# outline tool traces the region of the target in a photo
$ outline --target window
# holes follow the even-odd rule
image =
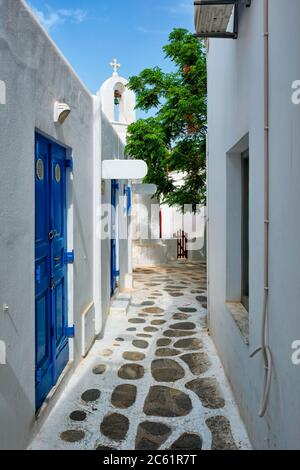
[[[241,193],[241,264],[241,279],[242,283],[241,290],[241,300],[243,304],[247,311],[249,311],[249,150],[248,150],[241,154],[241,186],[242,184]]]
[[[249,170],[250,166],[249,151],[249,135],[247,134],[227,153],[226,166],[226,302],[227,310],[231,315],[239,330],[244,343],[249,346],[249,267],[250,263],[249,248],[250,243],[249,230],[250,186]]]
[[[240,141],[227,153],[226,168],[226,298],[227,302],[233,302],[242,304],[247,311],[249,310],[249,137],[248,134]]]

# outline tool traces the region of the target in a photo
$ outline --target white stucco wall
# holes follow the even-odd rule
[[[135,102],[135,94],[127,88],[128,80],[114,72],[112,76],[103,83],[97,94],[101,101],[103,119],[102,142],[102,160],[119,159],[127,158],[124,154],[124,150],[126,143],[128,126],[136,120]],[[124,188],[129,184],[128,180],[119,180],[118,203],[118,224],[119,239],[117,243],[117,267],[120,272],[118,283],[119,291],[131,286],[127,274],[131,275],[132,269],[132,244],[130,239],[127,235],[130,222],[130,216],[124,208]],[[110,281],[108,286],[106,279],[103,286],[102,282],[103,295],[102,302],[103,312],[106,312],[109,305],[109,298],[107,297],[108,287],[110,291]],[[110,251],[110,240],[103,240],[102,246],[103,256],[102,267],[107,271],[107,264],[105,258]],[[104,187],[105,188],[103,197],[106,204],[111,202],[110,181],[106,181]],[[115,110],[114,95],[116,90],[120,93],[119,114],[117,122],[115,119]]]
[[[109,311],[111,295],[111,274],[110,260],[111,242],[109,237],[106,237],[101,240],[101,285],[102,298],[101,300],[102,306],[103,322]],[[106,116],[102,113],[102,135],[101,139],[102,145],[102,160],[110,160],[115,158],[124,159],[124,145],[116,132],[111,125]],[[128,239],[121,239],[117,241],[118,262],[120,270],[119,285],[121,289],[125,286],[125,276],[128,272]],[[111,204],[111,180],[103,180],[102,187],[102,203],[103,207]],[[127,216],[121,209],[119,215],[119,223],[125,223]],[[124,180],[120,180],[119,183],[120,190],[118,192],[119,196],[123,194],[122,190],[127,182]],[[110,228],[110,215],[105,217],[105,222]]]
[[[93,300],[93,185],[92,181],[93,167],[93,98],[54,45],[26,8],[22,1],[0,0],[0,79],[5,81],[7,90],[6,105],[0,106],[0,131],[1,135],[0,158],[1,164],[0,209],[1,226],[0,233],[0,304],[8,304],[9,312],[5,314],[0,310],[0,339],[4,338],[7,345],[7,365],[0,367],[0,445],[2,449],[26,447],[30,438],[35,418],[35,324],[34,297],[34,230],[35,224],[34,183],[34,138],[36,129],[69,149],[74,159],[74,175],[68,182],[68,231],[69,249],[75,249],[75,265],[70,271],[69,311],[71,322],[73,316],[76,330],[73,358],[76,364],[80,359],[82,350],[81,325],[81,314]],[[66,101],[72,108],[72,113],[62,127],[53,124],[53,108],[55,100]]]
[[[165,250],[159,238],[159,204],[157,199],[149,195],[142,195],[133,193],[133,200],[132,223],[133,249],[133,269],[144,264],[146,265],[165,264],[160,262],[160,260],[164,261],[165,255]]]
[[[300,108],[291,104],[291,83],[300,77],[300,60],[296,52],[300,39],[298,20],[300,16],[300,4],[298,0],[270,0],[270,202],[270,317],[269,334],[274,366],[269,407],[265,419],[258,418],[258,408],[262,397],[264,373],[261,354],[250,360],[248,355],[260,345],[261,320],[263,308],[264,210],[264,138],[263,105],[264,101],[263,74],[263,0],[253,0],[251,9],[241,8],[238,40],[210,40],[208,56],[208,118],[209,138],[208,173],[209,237],[208,241],[209,273],[209,310],[211,331],[234,391],[254,446],[260,449],[300,449],[299,425],[300,419],[300,369],[291,363],[291,343],[300,337],[300,317],[299,313],[300,295],[299,285],[300,273],[299,253],[300,224],[297,216],[300,196],[299,178],[300,170]],[[249,133],[250,166],[250,347],[246,346],[238,329],[226,307],[228,278],[234,278],[235,274],[230,268],[231,259],[227,259],[226,252],[236,241],[226,216],[228,203],[238,214],[239,207],[230,200],[231,189],[226,186],[226,179],[230,176],[232,160],[227,154],[231,149],[238,152],[244,149],[235,147],[238,142],[242,146]]]

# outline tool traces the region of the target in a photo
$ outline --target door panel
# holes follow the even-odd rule
[[[52,385],[52,355],[51,332],[51,307],[49,286],[50,266],[50,249],[48,236],[50,228],[49,187],[49,145],[45,139],[36,139],[35,172],[35,205],[36,209],[35,238],[35,282],[36,340],[36,388],[37,404],[38,408],[48,393]]]
[[[36,140],[35,171],[36,169],[35,186],[35,265],[36,271],[35,294],[36,326],[36,408],[40,407],[68,361],[67,314],[66,277],[67,273],[64,255],[66,248],[66,171],[65,161],[66,155],[65,149],[37,134]]]
[[[36,302],[36,306],[38,314],[37,321],[37,362],[40,366],[44,366],[44,359],[50,356],[49,352],[49,340],[47,340],[47,333],[49,330],[49,324],[47,316],[47,310],[48,308],[46,296],[42,295]]]
[[[57,145],[52,145],[51,172],[51,192],[52,196],[51,213],[51,222],[54,232],[54,237],[51,244],[52,256],[53,287],[54,323],[55,329],[54,346],[56,353],[55,362],[59,361],[59,356],[68,345],[67,330],[67,309],[66,286],[66,264],[64,258],[64,254],[67,248],[66,239],[66,179],[65,150]],[[61,368],[67,364],[56,366],[55,375],[57,380],[61,372]]]
[[[119,186],[117,180],[112,180],[111,185],[111,204],[112,208],[111,213],[111,295],[113,295],[116,289],[117,285],[117,279],[118,275],[117,266],[117,248],[116,244],[117,244],[116,236],[117,214],[116,209],[117,211],[117,198]]]

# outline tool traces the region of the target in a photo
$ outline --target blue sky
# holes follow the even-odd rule
[[[112,72],[108,64],[114,57],[123,65],[119,73],[126,77],[137,74],[145,67],[161,66],[168,69],[172,65],[164,60],[162,47],[167,41],[169,32],[175,27],[183,27],[193,32],[193,0],[28,0],[29,4],[35,11],[53,39],[72,65],[79,76],[91,91],[95,93],[103,82]]]

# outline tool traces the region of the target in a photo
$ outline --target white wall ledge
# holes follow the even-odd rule
[[[228,311],[232,317],[240,332],[244,342],[248,347],[249,345],[249,314],[248,312],[243,305],[239,302],[226,302],[226,306]]]

